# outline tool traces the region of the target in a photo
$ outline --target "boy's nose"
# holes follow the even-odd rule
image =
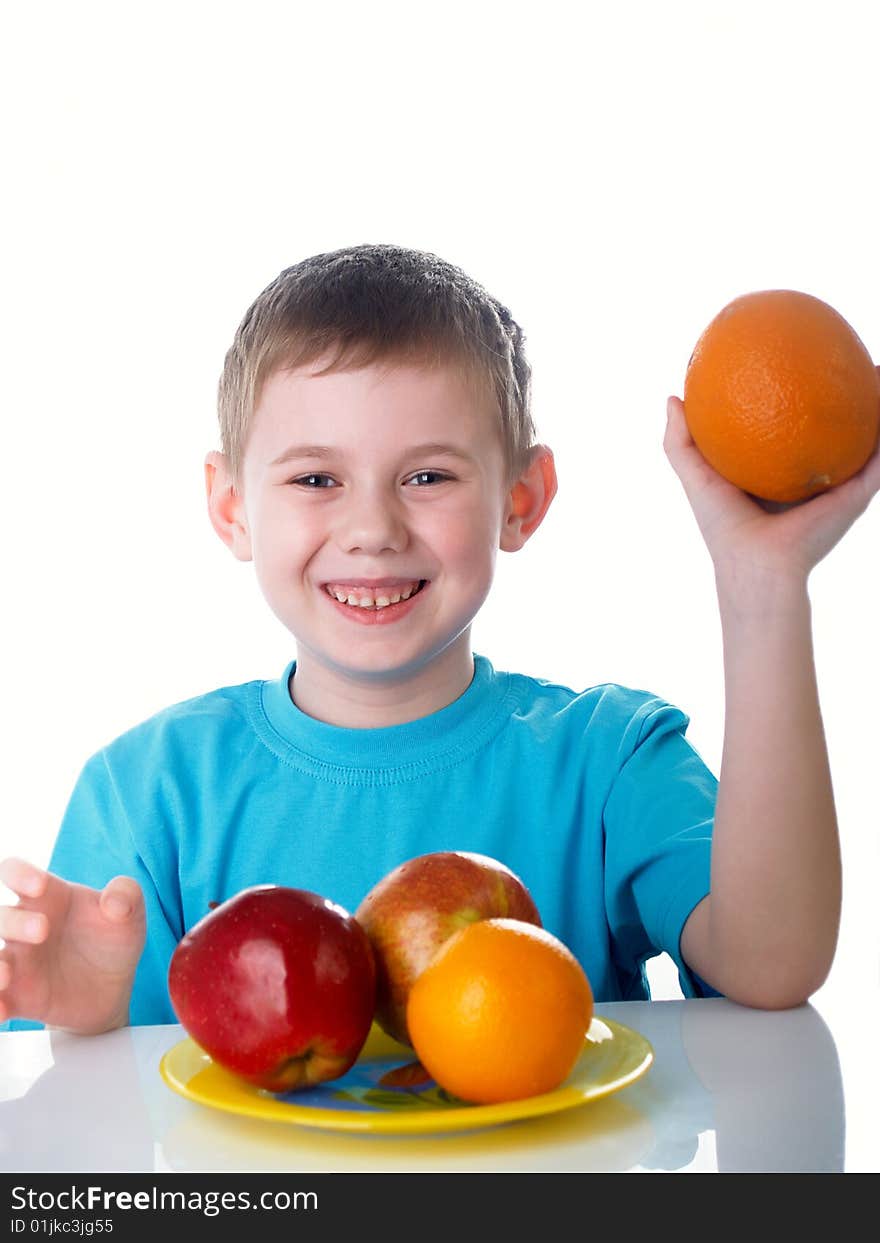
[[[337,532],[337,540],[346,552],[358,552],[374,555],[387,550],[400,551],[406,544],[408,539],[407,532],[399,504],[389,497],[366,494],[353,500],[349,505]]]

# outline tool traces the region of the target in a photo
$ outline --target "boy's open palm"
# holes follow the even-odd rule
[[[716,472],[700,453],[689,434],[682,401],[674,396],[667,404],[668,423],[664,443],[665,451],[683,486],[718,573],[758,570],[802,578],[835,546],[880,488],[880,449],[874,453],[862,470],[853,478],[803,503],[790,506],[772,506],[756,501]]]
[[[85,1034],[97,1033],[127,1024],[131,986],[145,940],[144,900],[139,885],[129,877],[116,877],[101,891],[65,881],[22,860],[13,858],[0,862],[0,881],[19,897],[17,906],[0,906],[0,936],[6,943],[0,954],[0,1022],[12,1017],[29,1019]]]

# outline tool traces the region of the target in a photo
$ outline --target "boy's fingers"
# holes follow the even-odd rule
[[[673,395],[668,398],[666,407],[667,419],[667,435],[679,444],[686,446],[694,444],[687,421],[684,404],[681,399]]]
[[[136,881],[128,877],[114,877],[105,887],[101,893],[99,901],[102,913],[113,922],[118,922],[126,919],[142,905],[142,897],[140,888]]]
[[[707,463],[693,441],[685,419],[683,403],[678,398],[670,397],[667,402],[667,423],[663,443],[664,450],[668,459],[681,480],[686,484],[689,478],[696,483],[704,482],[707,474]]]
[[[679,400],[674,397],[669,397],[666,405],[667,420],[663,443],[667,455],[672,456],[678,448],[682,447],[686,442],[683,436],[682,424],[684,424],[684,432],[687,433],[686,423],[684,419]],[[687,439],[691,439],[688,434]]]
[[[12,977],[12,968],[10,963],[4,959],[0,959],[0,991],[5,990],[10,984]]]
[[[48,873],[23,859],[12,857],[0,861],[0,882],[20,897],[40,897],[45,891],[48,881]]]
[[[880,490],[880,444],[859,473],[863,493],[869,502]]]
[[[0,939],[9,942],[17,942],[29,944],[41,944],[49,934],[49,921],[43,913],[16,907],[0,907]]]
[[[678,398],[670,397],[667,403],[667,424],[663,444],[667,457],[683,485],[687,494],[692,498],[696,491],[715,481],[715,474],[697,448],[691,436],[685,419],[683,403]]]

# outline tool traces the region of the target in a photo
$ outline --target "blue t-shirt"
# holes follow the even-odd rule
[[[130,1016],[134,1024],[176,1022],[166,985],[169,960],[178,941],[210,908],[247,886],[269,882],[312,890],[354,911],[371,887],[398,863],[430,851],[457,849],[492,855],[517,872],[530,891],[545,925],[579,957],[599,1002],[649,997],[644,961],[665,950],[676,962],[686,997],[705,991],[680,958],[679,937],[689,913],[709,891],[711,837],[717,782],[684,735],[689,720],[679,709],[646,692],[606,683],[580,692],[542,680],[494,670],[488,659],[476,656],[474,678],[465,693],[440,711],[405,724],[373,729],[340,728],[307,716],[294,705],[288,690],[294,662],[276,679],[223,688],[168,708],[127,732],[89,759],[75,787],[48,867],[62,877],[100,888],[119,873],[138,880],[146,898],[147,939],[134,986]]]

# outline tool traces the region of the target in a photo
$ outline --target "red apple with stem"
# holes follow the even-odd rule
[[[439,851],[418,856],[397,866],[376,884],[359,905],[354,915],[366,932],[373,949],[377,972],[376,1021],[384,1031],[400,1042],[411,1045],[406,1022],[406,1006],[410,988],[445,940],[461,927],[483,919],[502,917],[519,919],[541,927],[540,914],[524,882],[506,865],[492,857],[468,851]]]
[[[303,1088],[343,1075],[354,1063],[370,1031],[375,1005],[375,965],[370,944],[361,926],[344,908],[312,892],[275,885],[259,885],[244,889],[205,915],[178,943],[169,965],[168,988],[175,1014],[189,1035],[215,1062],[252,1083],[278,1093]]]

